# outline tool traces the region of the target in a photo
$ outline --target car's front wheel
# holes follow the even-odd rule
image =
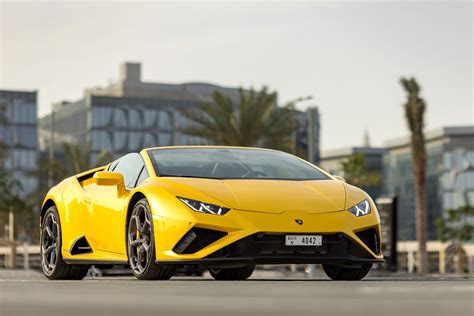
[[[61,227],[56,206],[51,206],[45,213],[42,219],[40,237],[41,266],[44,274],[49,280],[81,280],[86,276],[89,266],[85,265],[75,265],[67,264],[63,259],[61,251],[62,242],[61,237]]]
[[[247,266],[236,268],[210,268],[209,271],[212,277],[217,280],[245,280],[249,278],[252,274],[254,270],[255,266],[253,265],[247,265]]]
[[[135,277],[141,280],[167,280],[171,278],[175,271],[175,267],[156,263],[155,246],[155,241],[153,232],[152,217],[150,208],[146,199],[140,199],[134,206],[128,223],[127,236],[127,247],[129,262],[130,266]]]
[[[326,274],[330,279],[335,280],[361,280],[367,275],[370,270],[372,266],[371,264],[365,264],[359,267],[342,267],[337,265],[333,265],[323,264],[323,268]]]

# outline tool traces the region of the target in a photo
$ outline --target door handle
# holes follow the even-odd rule
[[[92,202],[92,199],[89,197],[84,197],[84,203],[89,204],[93,203]]]

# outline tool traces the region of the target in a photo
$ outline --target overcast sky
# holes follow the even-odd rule
[[[373,145],[382,145],[384,141],[407,134],[403,111],[404,94],[399,84],[399,76],[415,76],[421,84],[428,105],[426,123],[427,130],[448,125],[474,124],[473,85],[473,6],[471,2],[305,2],[218,3],[174,2],[163,3],[85,2],[6,2],[0,0],[0,89],[39,90],[39,112],[41,116],[49,111],[51,103],[66,99],[72,100],[81,98],[84,88],[105,84],[118,78],[118,64],[126,60],[142,62],[142,76],[145,81],[178,83],[193,81],[203,81],[228,86],[260,87],[266,85],[278,91],[280,103],[301,96],[312,95],[315,100],[301,104],[300,109],[317,103],[322,113],[322,150],[362,144],[364,129],[368,129]]]

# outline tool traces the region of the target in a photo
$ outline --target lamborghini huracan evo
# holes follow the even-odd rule
[[[180,266],[193,265],[208,269],[213,278],[220,280],[242,280],[250,278],[256,264],[321,264],[328,277],[335,280],[360,280],[368,273],[373,263],[382,261],[380,220],[374,203],[367,193],[299,158],[280,151],[254,148],[206,146],[146,148],[139,153],[130,153],[105,166],[84,172],[66,179],[51,189],[44,199],[41,214],[41,256],[43,273],[50,279],[83,279],[90,265],[106,268],[115,265],[129,265],[137,279],[169,279]]]

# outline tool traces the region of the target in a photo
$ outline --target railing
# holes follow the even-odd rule
[[[40,245],[30,245],[25,243],[23,244],[18,244],[13,247],[9,245],[0,246],[0,266],[6,268],[21,268],[25,269],[38,268],[40,267]],[[14,253],[15,258],[12,261],[12,253]]]

